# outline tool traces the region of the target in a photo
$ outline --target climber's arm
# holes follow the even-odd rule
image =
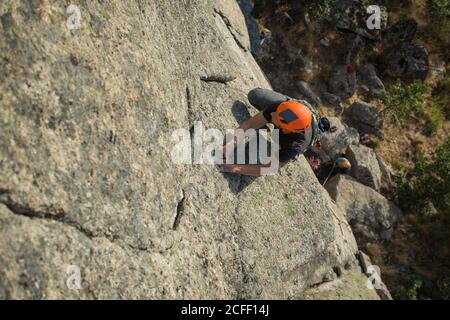
[[[268,121],[266,119],[263,114],[263,112],[260,112],[243,123],[241,124],[240,129],[244,130],[244,132],[250,129],[259,129],[263,127]]]
[[[262,112],[260,112],[254,116],[243,123],[242,122],[241,126],[238,128],[241,129],[245,132],[250,129],[258,129],[262,127],[268,122],[265,118]],[[223,147],[224,153],[224,155],[229,145],[233,147],[229,149],[234,149],[234,147],[238,145],[243,141],[239,141],[239,138],[243,138],[243,136],[237,135],[234,139],[230,141]]]

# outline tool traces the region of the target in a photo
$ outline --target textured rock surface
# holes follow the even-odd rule
[[[375,153],[372,149],[367,147],[363,145],[350,145],[346,152],[346,156],[352,165],[351,176],[355,177],[358,181],[378,191],[379,191],[381,186],[382,174],[378,161],[377,157]]]
[[[303,81],[299,81],[296,83],[296,87],[298,88],[300,95],[301,98],[311,103],[313,107],[317,107],[318,105],[322,103],[320,98],[311,88],[307,82]]]
[[[335,107],[335,106],[339,105],[342,101],[342,99],[338,96],[325,91],[321,93],[323,100],[328,104]]]
[[[417,22],[413,19],[402,19],[390,27],[385,33],[383,37],[383,41],[385,42],[387,46],[397,45],[403,41],[409,42],[413,40],[416,34],[418,26]]]
[[[380,22],[379,28],[368,28],[368,21],[374,22],[371,17],[372,12],[367,11],[369,6],[373,5],[372,1],[364,0],[342,0],[337,5],[334,15],[334,20],[336,23],[337,28],[343,31],[354,33],[362,37],[372,40],[376,40],[380,39],[381,30],[383,30],[387,27],[388,15],[387,8],[383,6],[379,6]]]
[[[414,43],[406,42],[401,42],[401,43],[386,50],[382,57],[382,62],[385,74],[395,78],[400,78],[404,81],[409,83],[415,80],[425,80],[429,71],[429,57],[428,52],[425,47]]]
[[[335,68],[335,69],[331,75],[328,84],[328,88],[329,92],[341,98],[341,99],[345,99],[349,98],[355,94],[356,90],[356,77],[355,73],[351,73],[347,72],[346,66],[340,66]]]
[[[362,300],[360,299],[369,300],[381,300],[375,289],[371,289],[367,288],[367,284],[368,278],[358,270],[351,270],[345,273],[338,279],[332,282],[326,282],[316,287],[307,290],[298,298],[306,300]]]
[[[346,110],[346,114],[348,118],[350,124],[361,132],[376,135],[377,137],[384,138],[384,134],[381,130],[384,125],[384,120],[380,110],[376,107],[370,104],[363,101],[356,101]]]
[[[382,157],[377,154],[378,155],[376,155],[379,166],[381,173],[381,186],[382,190],[387,191],[391,189],[394,185],[394,181],[393,178],[394,172],[391,166],[390,166],[386,163]]]
[[[327,133],[322,135],[322,144],[321,157],[323,161],[335,161],[340,155],[345,153],[349,145],[355,145],[359,144],[359,135],[357,130],[349,127],[341,122],[339,118],[333,117],[329,117],[330,122],[332,126],[336,127],[336,131],[332,133]]]
[[[379,271],[373,269],[373,265],[369,256],[367,256],[364,252],[360,251],[358,254],[358,256],[362,270],[368,277],[372,277],[375,276],[376,278],[374,279],[378,283],[372,283],[377,292],[379,297],[383,300],[393,300],[391,295],[387,287],[383,282],[379,273],[377,278],[374,273]]]
[[[376,70],[374,66],[370,64],[369,64],[362,67],[358,70],[358,80],[360,84],[366,86],[371,94],[378,95],[382,94],[385,90],[385,86],[381,80],[378,76]]]
[[[339,207],[346,212],[347,219],[354,229],[360,230],[364,233],[360,239],[364,237],[370,240],[376,240],[389,238],[394,225],[401,214],[401,210],[392,203],[377,192],[370,188],[358,182],[351,177],[342,175],[337,175],[327,183],[326,188],[330,195]]]
[[[251,39],[248,32],[247,27],[247,22],[239,9],[239,4],[235,1],[216,1],[214,5],[214,9],[216,13],[220,16],[227,26],[230,32],[233,36],[237,44],[244,50],[251,50]]]
[[[87,2],[81,6],[81,29],[69,30],[66,25],[68,2],[7,1],[0,3],[0,101],[1,123],[0,160],[2,171],[0,178],[0,298],[296,298],[305,288],[322,280],[324,274],[355,259],[356,243],[342,211],[335,206],[324,189],[318,183],[303,157],[287,166],[280,175],[263,177],[254,180],[221,173],[211,166],[174,165],[170,159],[173,129],[192,127],[194,121],[203,121],[205,126],[222,130],[234,128],[248,115],[245,105],[247,91],[256,86],[270,87],[247,47],[250,43],[235,1],[133,1]],[[79,291],[66,288],[68,266],[79,266],[82,280]]]

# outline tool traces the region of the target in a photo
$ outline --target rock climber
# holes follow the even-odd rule
[[[325,179],[321,178],[323,177],[318,177],[318,178],[321,183],[321,184],[325,186],[328,181],[331,177],[333,177],[338,174],[344,175],[350,173],[352,167],[350,161],[342,155],[335,161],[335,162],[325,166],[325,171],[328,170],[328,173]]]
[[[244,132],[250,129],[260,129],[267,123],[272,123],[279,132],[279,159],[280,167],[283,167],[287,162],[295,159],[309,148],[315,146],[320,147],[320,138],[322,133],[330,131],[330,121],[325,117],[320,117],[318,114],[307,101],[294,99],[280,93],[270,90],[259,88],[251,90],[248,94],[248,99],[251,104],[261,112],[244,122],[240,127]],[[224,164],[222,167],[223,171],[228,172],[251,176],[258,176],[262,175],[261,170],[270,166],[272,164]],[[227,155],[227,150],[231,150],[242,142],[235,139],[227,143],[224,147],[224,159]],[[228,147],[229,143],[233,146]]]
[[[345,154],[340,154],[336,161],[332,160],[322,162],[320,155],[316,150],[308,149],[304,154],[306,159],[313,170],[317,178],[321,184],[326,184],[326,181],[332,177],[338,174],[349,174],[352,168],[351,163],[345,156]]]

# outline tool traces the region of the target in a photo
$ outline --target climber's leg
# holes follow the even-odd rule
[[[270,90],[259,88],[251,90],[248,94],[248,99],[251,104],[257,109],[261,111],[268,107],[272,107],[276,108],[280,103],[287,101],[289,97],[280,93]]]

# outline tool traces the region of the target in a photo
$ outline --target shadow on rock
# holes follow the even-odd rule
[[[251,116],[246,105],[246,104],[241,101],[235,101],[233,104],[232,109],[232,113],[239,125],[251,118]]]
[[[222,174],[228,182],[230,190],[235,194],[238,194],[251,184],[257,179],[257,177],[247,176],[231,173],[222,172]]]
[[[222,172],[223,176],[227,179],[230,189],[233,193],[238,194],[257,179],[257,177],[247,176],[232,173]],[[251,118],[250,112],[249,112],[246,104],[241,101],[234,101],[232,108],[232,113],[239,125]],[[249,144],[246,144],[245,153],[245,163],[249,163]],[[235,148],[234,155],[234,159],[237,159],[237,153]]]

